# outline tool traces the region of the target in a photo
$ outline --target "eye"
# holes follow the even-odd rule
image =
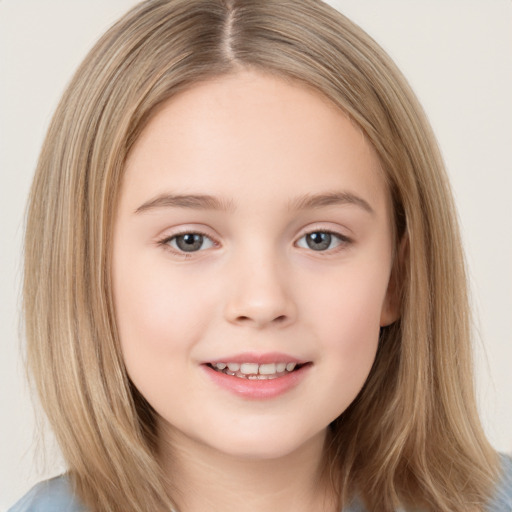
[[[311,249],[315,251],[326,251],[338,247],[351,241],[348,238],[340,234],[329,231],[318,231],[308,233],[299,239],[297,243],[297,246]]]
[[[216,243],[207,236],[201,233],[193,232],[188,232],[171,236],[163,240],[160,243],[168,246],[177,252],[186,253],[196,252],[210,248],[214,246]]]

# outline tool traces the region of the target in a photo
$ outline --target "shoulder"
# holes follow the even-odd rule
[[[64,475],[40,483],[35,486],[12,507],[7,512],[87,512],[85,508],[74,495],[68,477]]]
[[[495,495],[488,512],[508,512],[512,511],[512,456],[508,455],[501,455],[502,469],[502,473],[500,481],[497,487]]]
[[[35,486],[11,508],[7,512],[87,512],[86,509],[73,494],[68,477],[64,475],[40,483]],[[489,512],[512,512],[512,456],[501,455],[502,467],[502,475],[493,500],[489,508]],[[353,505],[344,511],[348,512],[359,512],[364,510],[361,504],[356,501]]]

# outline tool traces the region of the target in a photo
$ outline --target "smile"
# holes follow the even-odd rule
[[[299,369],[302,365],[292,362],[267,363],[263,364],[251,363],[223,362],[219,362],[207,365],[218,372],[244,379],[257,380],[269,380],[282,377],[292,372],[296,369]]]
[[[247,353],[228,356],[214,360],[206,361],[200,365],[208,378],[217,386],[228,392],[244,399],[257,400],[263,400],[276,398],[292,390],[305,380],[313,367],[313,362],[281,353],[273,352],[263,354]]]

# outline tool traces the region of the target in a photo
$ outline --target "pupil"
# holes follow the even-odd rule
[[[179,248],[184,251],[189,252],[195,251],[201,248],[203,241],[203,236],[198,234],[184,234],[186,235],[181,235],[176,238],[176,243]]]
[[[319,232],[308,234],[307,239],[307,243],[309,247],[314,250],[322,250],[326,249],[330,246],[331,240],[331,236],[329,233]]]

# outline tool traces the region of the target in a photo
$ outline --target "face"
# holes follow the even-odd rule
[[[146,126],[129,157],[120,195],[113,242],[113,281],[116,312],[123,355],[129,377],[158,414],[159,427],[196,445],[236,457],[267,458],[284,456],[325,434],[328,424],[345,410],[363,386],[375,357],[380,327],[395,320],[388,287],[393,254],[390,203],[377,156],[361,133],[343,113],[317,93],[280,79],[253,72],[243,72],[196,85],[165,104]]]

